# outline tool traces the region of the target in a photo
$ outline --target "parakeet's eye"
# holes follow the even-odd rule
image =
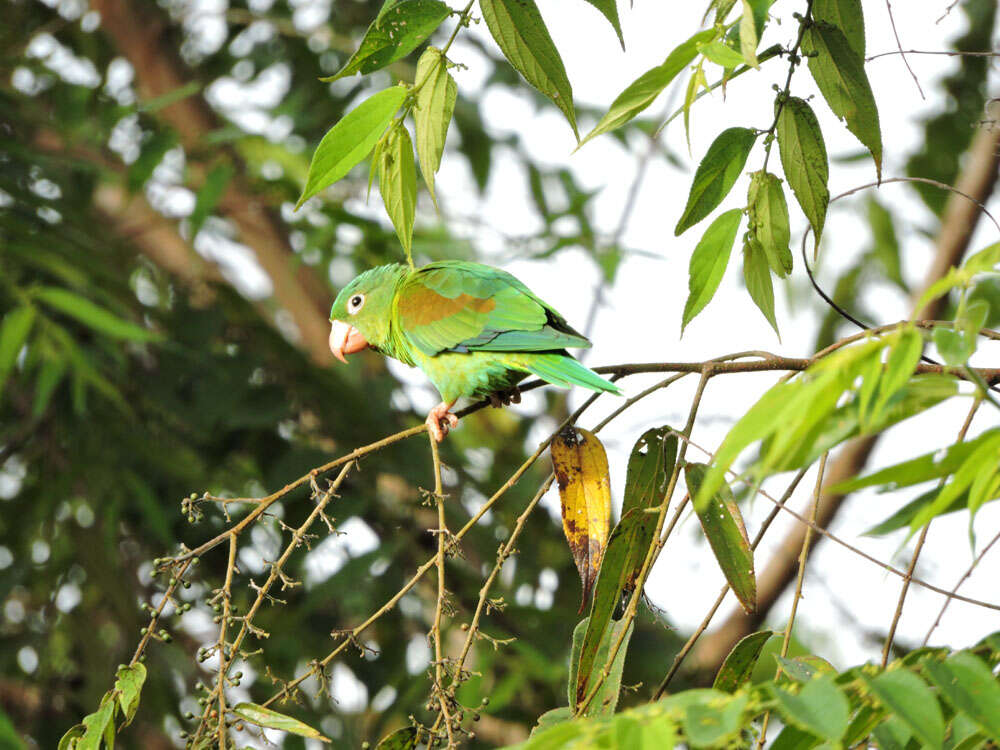
[[[365,295],[361,294],[355,294],[349,299],[346,307],[348,314],[353,315],[360,311],[364,304],[365,300]]]

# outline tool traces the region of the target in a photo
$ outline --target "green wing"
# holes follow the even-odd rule
[[[590,342],[567,324],[561,316],[512,275],[486,265],[460,261],[442,261],[425,266],[412,273],[400,288],[395,301],[395,312],[402,334],[418,349],[429,357],[444,351],[483,351],[530,352],[589,347]]]

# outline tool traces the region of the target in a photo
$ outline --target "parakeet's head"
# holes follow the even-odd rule
[[[390,264],[376,267],[362,273],[341,290],[333,304],[330,315],[332,324],[329,342],[331,350],[339,360],[346,363],[344,355],[354,353],[371,346],[377,349],[384,349],[388,343],[392,302],[397,286],[406,274],[407,266],[400,264]]]

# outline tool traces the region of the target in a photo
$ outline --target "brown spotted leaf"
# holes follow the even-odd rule
[[[607,456],[601,442],[589,431],[571,426],[565,429],[554,439],[550,451],[561,500],[564,533],[580,575],[583,588],[581,606],[581,612],[589,597],[598,573],[608,540],[610,516],[610,486]]]

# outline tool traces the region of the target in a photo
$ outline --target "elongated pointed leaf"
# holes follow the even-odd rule
[[[96,331],[116,339],[144,342],[160,341],[163,337],[156,332],[119,317],[88,299],[66,289],[58,287],[40,287],[33,291],[33,297],[49,307],[73,318]]]
[[[564,114],[572,127],[575,137],[579,140],[572,89],[563,63],[534,0],[480,0],[480,9],[490,32],[508,61],[530,84],[552,100]]]
[[[678,440],[669,426],[647,430],[636,442],[629,457],[622,510],[621,534],[624,538],[617,543],[625,547],[624,567],[617,577],[609,566],[608,583],[615,587],[611,580],[618,580],[617,588],[630,592],[634,589],[648,550],[652,542],[656,516],[646,511],[668,501],[665,495],[674,469],[678,447]],[[618,596],[614,590],[608,590],[608,596],[612,609]],[[626,525],[624,519],[633,514],[633,519]]]
[[[215,209],[223,195],[233,175],[232,167],[227,163],[223,163],[216,166],[208,173],[202,186],[198,191],[194,208],[189,218],[191,236],[195,237],[206,219]]]
[[[375,750],[414,750],[417,746],[417,742],[418,730],[414,727],[405,727],[389,734],[380,740]]]
[[[768,630],[762,630],[745,636],[737,643],[726,657],[717,674],[712,687],[730,694],[736,691],[748,681],[767,641],[774,635],[774,631]]]
[[[392,120],[393,116],[406,98],[407,90],[405,86],[394,86],[378,93],[366,100],[349,112],[327,132],[313,154],[305,187],[296,205],[296,209],[321,190],[338,181],[369,154]]]
[[[712,62],[725,68],[734,68],[739,65],[745,64],[745,60],[741,53],[721,41],[713,41],[706,44],[702,44],[698,46],[698,51],[707,59]]]
[[[358,49],[336,74],[320,80],[331,81],[360,72],[365,74],[378,70],[407,55],[423,42],[450,14],[449,6],[439,0],[395,0],[385,4],[376,19],[369,27]]]
[[[965,714],[979,725],[993,741],[1000,742],[1000,684],[983,661],[969,651],[955,652],[943,662],[928,660],[923,664],[926,673],[952,706]]]
[[[780,180],[775,175],[765,172],[755,172],[752,177],[748,193],[748,202],[749,232],[752,242],[758,243],[763,250],[769,267],[779,278],[785,278],[792,270],[793,260],[789,246],[790,234],[788,210]]]
[[[683,69],[694,60],[698,53],[698,45],[710,41],[714,36],[714,30],[706,30],[698,33],[676,47],[662,64],[647,71],[622,91],[592,131],[581,141],[581,145],[602,134],[615,129],[634,118],[648,107]]]
[[[913,734],[929,747],[942,747],[944,740],[945,722],[935,695],[919,677],[906,669],[895,669],[865,680],[869,688],[891,712],[908,725]]]
[[[866,54],[865,25],[861,0],[814,0],[811,13],[812,17],[815,21],[826,22],[839,28],[844,34],[850,46],[859,58],[864,58]]]
[[[435,175],[440,165],[448,129],[454,110],[457,94],[457,86],[447,67],[447,61],[436,48],[429,47],[421,56],[417,66],[416,85],[420,87],[417,93],[414,114],[417,152],[423,177],[432,198],[436,204],[435,188]]]
[[[831,676],[820,676],[806,683],[797,694],[781,688],[772,688],[779,713],[786,722],[829,741],[836,742],[842,738],[848,727],[850,707],[847,699],[837,687]]]
[[[836,116],[845,121],[848,128],[871,153],[876,166],[878,178],[881,179],[882,156],[882,140],[877,106],[864,67],[864,59],[855,52],[844,33],[838,27],[825,23],[815,23],[805,30],[801,49],[808,54],[808,67],[823,96]]]
[[[682,336],[685,327],[711,300],[721,281],[728,263],[742,217],[742,209],[732,209],[719,215],[709,226],[692,253],[689,265],[689,295],[684,308],[682,320]]]
[[[146,668],[140,661],[132,665],[118,668],[115,688],[118,692],[118,698],[122,712],[125,717],[125,725],[131,724],[139,705],[142,687],[146,678]]]
[[[29,306],[23,306],[13,309],[6,313],[0,323],[0,395],[7,378],[15,366],[18,356],[26,341],[35,318],[36,312],[34,308]]]
[[[753,555],[742,518],[728,485],[723,482],[705,504],[695,509],[705,535],[730,586],[747,613],[755,612],[757,595]],[[690,496],[697,497],[708,467],[703,464],[688,463],[685,467],[685,476]]]
[[[787,180],[814,232],[814,241],[817,246],[821,237],[829,201],[828,180],[829,174],[828,157],[819,123],[812,109],[804,99],[789,97],[781,108],[778,118],[776,131],[782,166]]]
[[[742,0],[743,13],[740,19],[739,26],[741,53],[743,57],[751,67],[758,68],[759,66],[756,51],[759,41],[752,8],[748,0]]]
[[[622,33],[616,0],[585,0],[603,14],[608,21],[612,26],[620,42],[623,52],[625,48],[624,38]]]
[[[581,612],[589,597],[598,574],[608,541],[610,518],[610,483],[607,457],[602,443],[589,431],[572,426],[565,428],[553,441],[550,450],[561,501],[564,532],[581,578],[582,588]]]
[[[588,696],[592,688],[600,678],[612,648],[624,631],[625,621],[610,621],[606,623],[596,642],[591,640],[596,631],[590,627],[590,618],[584,618],[574,631],[574,654],[579,653],[580,657],[575,670],[571,669],[571,679],[569,686],[571,705],[576,706]],[[608,676],[581,715],[591,717],[604,717],[613,715],[617,706],[621,689],[621,681],[625,658],[634,625],[630,625],[609,670]],[[580,649],[576,646],[581,634]]]
[[[320,732],[306,724],[294,718],[265,707],[252,703],[244,702],[236,705],[232,710],[235,714],[248,722],[258,726],[274,729],[309,738],[318,739],[325,742],[330,742]]]
[[[416,174],[412,141],[405,126],[401,122],[390,131],[379,158],[379,187],[388,214],[393,224],[407,257],[411,257],[413,228],[416,202]]]
[[[711,145],[696,171],[685,208],[675,228],[675,235],[679,235],[703,219],[717,207],[729,192],[742,171],[757,135],[752,129],[735,127],[723,131]]]
[[[763,250],[759,244],[751,242],[749,237],[745,237],[743,251],[744,271],[744,279],[747,290],[754,302],[780,338],[775,315],[773,286],[770,273],[770,268]]]

